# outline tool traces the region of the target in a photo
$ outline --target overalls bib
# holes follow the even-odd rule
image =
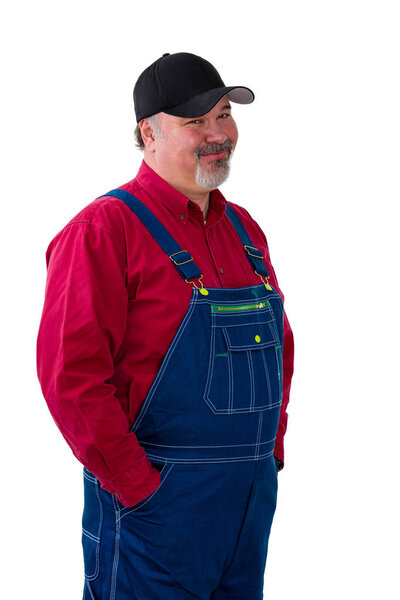
[[[84,467],[85,503],[83,517],[83,543],[85,566],[84,600],[261,600],[269,534],[276,506],[277,486],[277,465],[273,454],[282,398],[283,305],[280,296],[268,283],[268,273],[259,250],[255,248],[236,212],[228,204],[226,212],[243,244],[247,257],[263,283],[239,288],[203,288],[202,275],[188,251],[182,249],[148,208],[128,192],[118,189],[105,195],[117,197],[129,206],[168,255],[184,280],[194,286],[190,304],[131,428],[150,461],[160,470],[161,484],[154,493],[133,507],[125,507],[110,493],[102,489],[96,477]]]

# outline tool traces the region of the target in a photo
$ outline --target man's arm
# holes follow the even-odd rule
[[[42,390],[52,416],[75,456],[100,480],[102,487],[116,495],[123,504],[132,506],[152,493],[160,483],[159,473],[152,466],[130,427],[127,416],[117,397],[114,383],[114,363],[122,344],[126,329],[128,300],[125,280],[126,262],[122,243],[119,248],[110,234],[102,228],[87,221],[76,221],[65,227],[49,246],[47,257],[48,272],[44,307],[38,336],[37,351],[37,368]]]
[[[294,355],[294,343],[292,330],[287,317],[286,312],[284,312],[283,345],[283,380],[282,385],[283,387],[282,402],[274,452],[275,456],[280,462],[277,469],[281,470],[284,465],[284,437],[287,427],[288,416],[287,409],[289,401],[291,382],[293,373]],[[270,259],[267,241],[262,231],[260,230],[263,238],[264,238],[267,251],[266,262],[270,276],[269,280],[271,284],[278,292],[284,301],[284,296],[280,288],[273,268]]]
[[[286,313],[284,313],[283,351],[283,384],[282,403],[280,411],[280,416],[275,444],[274,454],[279,459],[278,468],[279,470],[283,469],[284,463],[284,437],[286,432],[288,419],[287,407],[288,407],[293,372],[294,352],[294,348],[293,335]],[[275,282],[271,276],[270,280],[275,289],[279,289],[276,279]]]

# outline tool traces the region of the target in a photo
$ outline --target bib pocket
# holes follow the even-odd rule
[[[271,409],[279,405],[281,401],[281,351],[281,345],[274,313],[268,301],[255,304],[239,305],[211,305],[211,338],[209,364],[204,399],[214,414],[246,413]]]

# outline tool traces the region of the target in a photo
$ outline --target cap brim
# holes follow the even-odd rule
[[[202,116],[208,112],[218,103],[220,99],[227,95],[232,102],[242,104],[248,104],[254,101],[254,93],[248,88],[241,86],[233,86],[231,87],[225,87],[215,88],[197,95],[182,103],[174,107],[161,111],[170,115],[188,118]]]

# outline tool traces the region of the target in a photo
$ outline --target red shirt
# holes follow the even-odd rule
[[[133,505],[150,495],[160,484],[159,472],[152,467],[135,435],[130,429],[171,342],[188,308],[193,288],[181,278],[167,255],[140,221],[122,201],[110,197],[95,200],[74,217],[51,242],[46,254],[48,271],[45,300],[38,338],[37,356],[38,374],[44,396],[55,422],[75,455],[100,481],[103,488],[118,495],[124,505]],[[202,272],[204,287],[240,287],[260,283],[260,279],[252,270],[236,232],[225,213],[226,201],[219,190],[211,191],[206,225],[200,207],[167,183],[143,162],[136,178],[121,187],[138,197],[164,225],[182,248],[188,250]],[[288,401],[293,360],[293,343],[291,329],[285,316],[284,335],[284,395],[274,455],[283,460],[283,438],[286,430]],[[255,246],[263,251],[272,286],[280,293],[270,259],[265,235],[245,209],[233,204]]]

